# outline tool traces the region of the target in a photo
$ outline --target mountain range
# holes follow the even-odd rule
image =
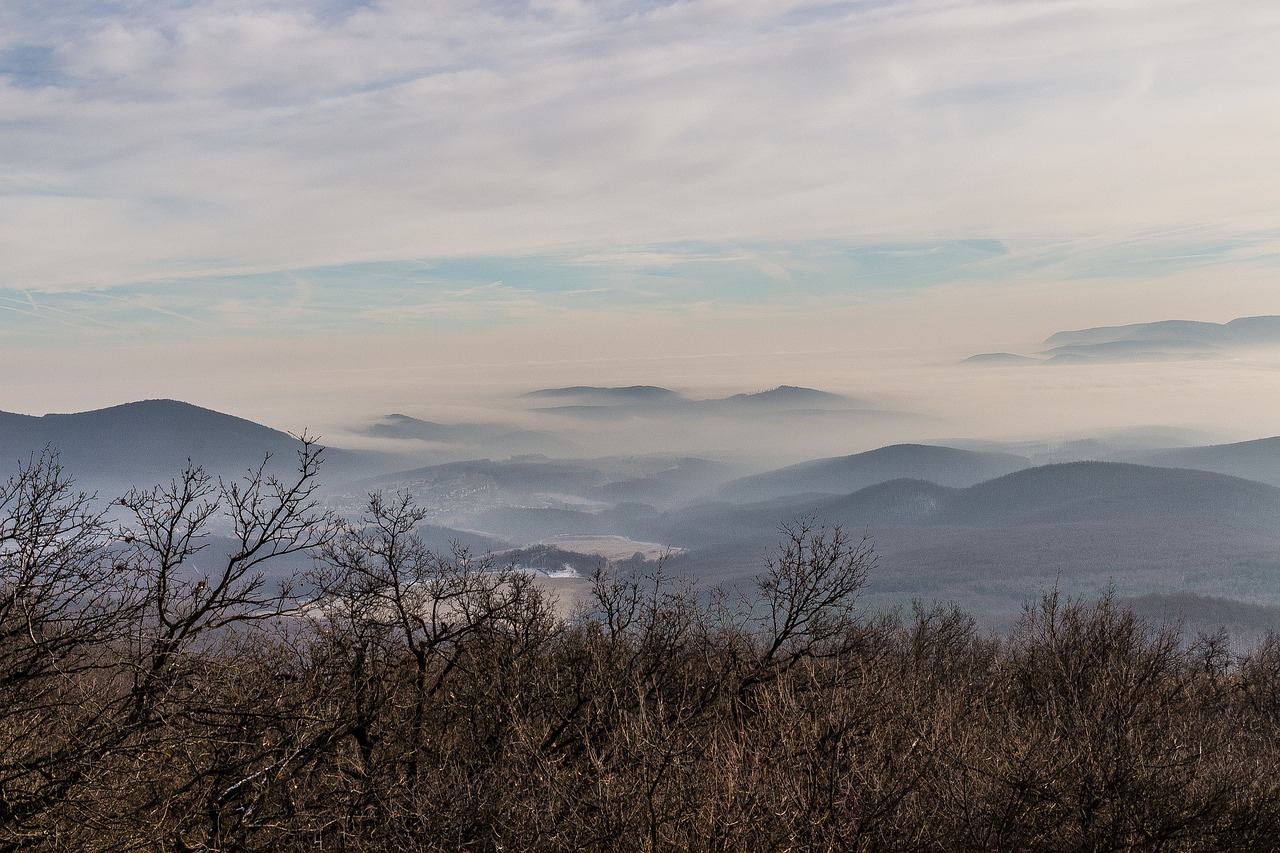
[[[1004,352],[979,354],[964,360],[969,363],[981,364],[1128,362],[1183,360],[1200,360],[1218,358],[1240,349],[1261,346],[1280,346],[1280,316],[1254,316],[1238,318],[1222,324],[1198,321],[1170,320],[1056,332],[1046,339],[1043,350],[1034,357]]]
[[[814,492],[845,494],[874,484],[896,479],[926,479],[945,486],[963,487],[1031,466],[1027,458],[1007,453],[974,451],[918,444],[899,444],[851,455],[809,461],[731,481],[718,488],[714,494],[729,500],[748,501]]]
[[[1059,583],[1068,592],[1090,594],[1113,582],[1122,594],[1216,596],[1260,606],[1280,605],[1280,436],[1235,444],[1172,448],[1125,448],[1126,461],[1072,461],[1039,466],[1023,454],[901,443],[861,453],[823,458],[747,475],[717,459],[671,454],[562,458],[528,455],[392,469],[397,457],[333,448],[326,452],[331,504],[348,517],[358,517],[369,489],[408,490],[428,511],[429,538],[438,549],[454,539],[484,549],[518,547],[559,535],[619,537],[681,549],[668,563],[670,570],[711,582],[737,583],[758,572],[785,523],[805,517],[873,536],[880,561],[868,590],[869,601],[900,602],[915,597],[953,600],[976,612],[1008,612],[1040,589]],[[291,465],[298,442],[288,434],[246,420],[173,400],[152,400],[76,414],[33,416],[0,413],[0,454],[14,466],[49,447],[84,487],[118,494],[126,487],[167,482],[191,459],[224,476],[237,476],[270,453],[279,466]],[[671,398],[651,385],[633,389],[549,389],[535,400]],[[400,416],[382,420],[384,431],[448,439],[454,426]],[[782,395],[810,401],[824,399],[793,390]],[[756,400],[723,405],[760,405]]]
[[[926,480],[899,479],[873,485],[844,496],[795,496],[747,504],[709,503],[639,522],[632,535],[656,537],[687,549],[671,561],[672,570],[731,583],[739,568],[776,548],[780,524],[804,518],[872,536],[879,557],[868,588],[869,601],[892,603],[917,598],[955,601],[973,612],[1014,612],[1039,590],[1057,586],[1067,594],[1094,595],[1113,584],[1124,595],[1189,593],[1271,605],[1280,604],[1280,488],[1211,472],[1116,463],[1076,462],[1029,468],[964,488],[947,487]]]
[[[771,412],[782,413],[802,411],[817,412],[853,412],[870,413],[879,411],[865,400],[804,387],[784,385],[760,392],[735,394],[724,398],[692,399],[672,390],[655,386],[640,385],[623,387],[576,386],[536,390],[523,395],[526,399],[555,404],[538,406],[532,411],[583,417],[608,417],[662,414],[716,415]]]
[[[1192,468],[1232,475],[1280,486],[1280,436],[1228,444],[1158,450],[1132,454],[1132,461],[1158,466]]]

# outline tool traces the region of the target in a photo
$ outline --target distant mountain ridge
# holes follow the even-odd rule
[[[1196,470],[1138,465],[1126,463],[1085,461],[1033,467],[960,490],[939,512],[934,520],[939,523],[964,524],[1104,523],[1123,519],[1168,522],[1180,519],[1197,523],[1280,529],[1280,488],[1233,476]]]
[[[847,496],[797,503],[790,508],[795,516],[808,515],[859,528],[877,524],[914,524],[959,526],[1104,525],[1133,522],[1223,527],[1280,533],[1280,488],[1234,476],[1189,469],[1165,468],[1125,463],[1084,461],[1031,467],[964,488],[951,488],[923,480],[901,479],[872,485]]]
[[[1263,345],[1280,346],[1280,315],[1262,315],[1237,318],[1225,323],[1184,320],[1169,320],[1062,331],[1050,335],[1044,342],[1046,348],[1035,358],[1006,353],[982,353],[965,359],[965,363],[1014,364],[1024,358],[1044,364],[1215,359],[1235,349]]]
[[[729,584],[742,577],[741,567],[777,550],[781,526],[802,519],[870,536],[879,558],[867,591],[868,600],[900,604],[916,599],[952,601],[978,611],[1009,613],[1044,590],[1056,588],[1068,595],[1095,595],[1113,585],[1120,595],[1167,593],[1219,596],[1280,606],[1280,488],[1236,477],[1209,472],[1118,463],[1074,462],[1028,468],[961,489],[905,478],[878,483],[843,496],[796,495],[747,504],[706,502],[631,523],[636,535],[685,549],[669,563],[672,571]]]
[[[1280,436],[1271,437],[1226,444],[1158,450],[1134,455],[1132,461],[1143,464],[1170,467],[1190,468],[1235,476],[1267,483],[1274,486],[1280,486]]]
[[[760,392],[736,394],[722,400],[708,400],[703,402],[720,402],[738,405],[767,406],[806,406],[829,405],[846,406],[856,401],[851,398],[829,392],[799,386],[781,385],[776,388]]]
[[[669,516],[669,523],[684,536],[701,536],[702,530],[773,531],[780,522],[805,516],[858,529],[883,525],[1015,526],[1045,524],[1099,524],[1149,522],[1224,526],[1280,532],[1280,488],[1233,476],[1196,470],[1163,468],[1125,463],[1084,461],[1029,467],[959,489],[918,478],[899,478],[868,485],[848,494],[832,496],[792,495],[745,504],[707,503],[689,508],[679,517]]]
[[[542,405],[531,406],[529,413],[573,420],[585,425],[608,425],[612,429],[640,431],[652,423],[658,430],[670,430],[689,439],[698,434],[698,442],[724,445],[727,429],[734,437],[729,444],[745,442],[767,455],[769,443],[783,439],[788,433],[798,440],[808,434],[836,435],[850,430],[872,430],[885,435],[892,424],[917,424],[931,419],[915,413],[882,409],[863,399],[795,385],[781,385],[765,391],[735,394],[720,398],[693,399],[672,390],[653,386],[606,387],[582,386],[543,389],[524,395],[525,399]],[[812,433],[793,433],[803,429]]]
[[[963,487],[1031,466],[1031,461],[1023,457],[1007,453],[964,450],[943,446],[912,444],[898,444],[847,456],[814,460],[735,480],[717,489],[716,495],[731,500],[754,501],[794,494],[821,492],[847,494],[884,481],[899,479],[927,480],[944,486]]]
[[[8,468],[6,475],[46,448],[56,451],[66,470],[82,484],[109,490],[167,482],[180,472],[189,459],[216,474],[235,477],[260,464],[267,453],[282,467],[292,466],[300,442],[290,434],[241,418],[176,400],[158,399],[133,402],[86,412],[37,416],[0,412],[0,464]],[[363,463],[359,454],[327,448],[323,474],[340,477],[360,468]]]
[[[623,387],[581,386],[541,389],[525,393],[523,397],[552,399],[571,398],[581,400],[591,400],[604,404],[617,404],[643,402],[667,402],[688,400],[684,396],[672,390],[650,385],[636,385]]]
[[[1056,332],[1044,342],[1050,346],[1081,346],[1127,342],[1162,342],[1175,341],[1187,344],[1214,345],[1242,345],[1262,343],[1280,343],[1280,315],[1267,315],[1237,318],[1222,324],[1202,321],[1170,320]]]
[[[760,392],[735,394],[725,398],[692,399],[676,391],[652,385],[637,385],[622,387],[584,386],[540,389],[521,395],[527,398],[572,401],[576,408],[599,406],[660,405],[683,406],[720,406],[807,407],[827,405],[844,408],[866,405],[863,401],[833,393],[800,386],[782,385]]]
[[[824,498],[794,498],[743,507],[742,514],[753,515],[764,506],[767,514],[789,517],[811,516],[860,529],[868,525],[895,524],[970,526],[1014,526],[1044,524],[1100,524],[1144,522],[1215,525],[1280,532],[1280,488],[1247,479],[1211,472],[1120,463],[1083,461],[1030,467],[959,489],[920,479],[902,478],[874,484],[847,495]]]

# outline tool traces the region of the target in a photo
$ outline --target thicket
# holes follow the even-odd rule
[[[168,486],[127,494],[104,516],[47,454],[24,466],[0,491],[0,847],[58,850],[1182,850],[1275,849],[1280,834],[1280,637],[1236,658],[1221,635],[1184,642],[1174,628],[1149,626],[1105,596],[1089,603],[1045,595],[1007,638],[986,636],[954,608],[916,607],[908,614],[866,614],[856,602],[875,557],[867,542],[806,522],[789,527],[748,597],[691,588],[661,574],[596,573],[589,604],[566,619],[528,577],[463,552],[442,556],[426,549],[414,531],[423,516],[408,496],[371,495],[364,518],[341,522],[314,500],[319,448],[304,438],[297,474],[282,480],[261,469],[227,484],[191,467]],[[315,554],[315,569],[293,589],[266,583],[265,562],[299,551]],[[235,547],[211,569],[196,559],[220,518]]]

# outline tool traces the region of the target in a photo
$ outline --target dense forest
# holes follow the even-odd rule
[[[427,550],[415,531],[424,516],[408,495],[371,494],[363,517],[343,521],[324,510],[315,493],[321,450],[304,437],[296,471],[284,477],[265,465],[237,482],[222,482],[191,466],[165,486],[130,492],[107,508],[79,491],[51,453],[23,465],[0,489],[0,848],[59,850],[1184,850],[1275,849],[1280,828],[1280,636],[1237,656],[1224,635],[1183,636],[1175,626],[1149,625],[1108,597],[1067,601],[1049,590],[1008,636],[989,636],[955,608],[922,605],[905,612],[867,612],[858,597],[876,562],[871,542],[812,519],[783,527],[777,549],[747,592],[698,588],[653,566],[598,569],[588,602],[567,616],[528,575],[461,549],[444,555]],[[281,586],[267,578],[266,568],[305,553],[314,566]]]

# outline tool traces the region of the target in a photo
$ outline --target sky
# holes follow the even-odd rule
[[[1170,423],[1227,439],[1280,433],[1280,355],[1256,353],[1209,363],[975,370],[957,363],[978,351],[1034,352],[1053,331],[1175,318],[1214,321],[1280,312],[1280,6],[1271,0],[732,0],[475,0],[269,0],[6,0],[0,7],[0,411],[78,411],[152,396],[183,399],[285,428],[336,431],[392,410],[447,420],[492,412],[511,393],[561,384],[660,384],[697,394],[759,390],[783,383],[815,386],[930,415],[936,435],[1014,436]]]

